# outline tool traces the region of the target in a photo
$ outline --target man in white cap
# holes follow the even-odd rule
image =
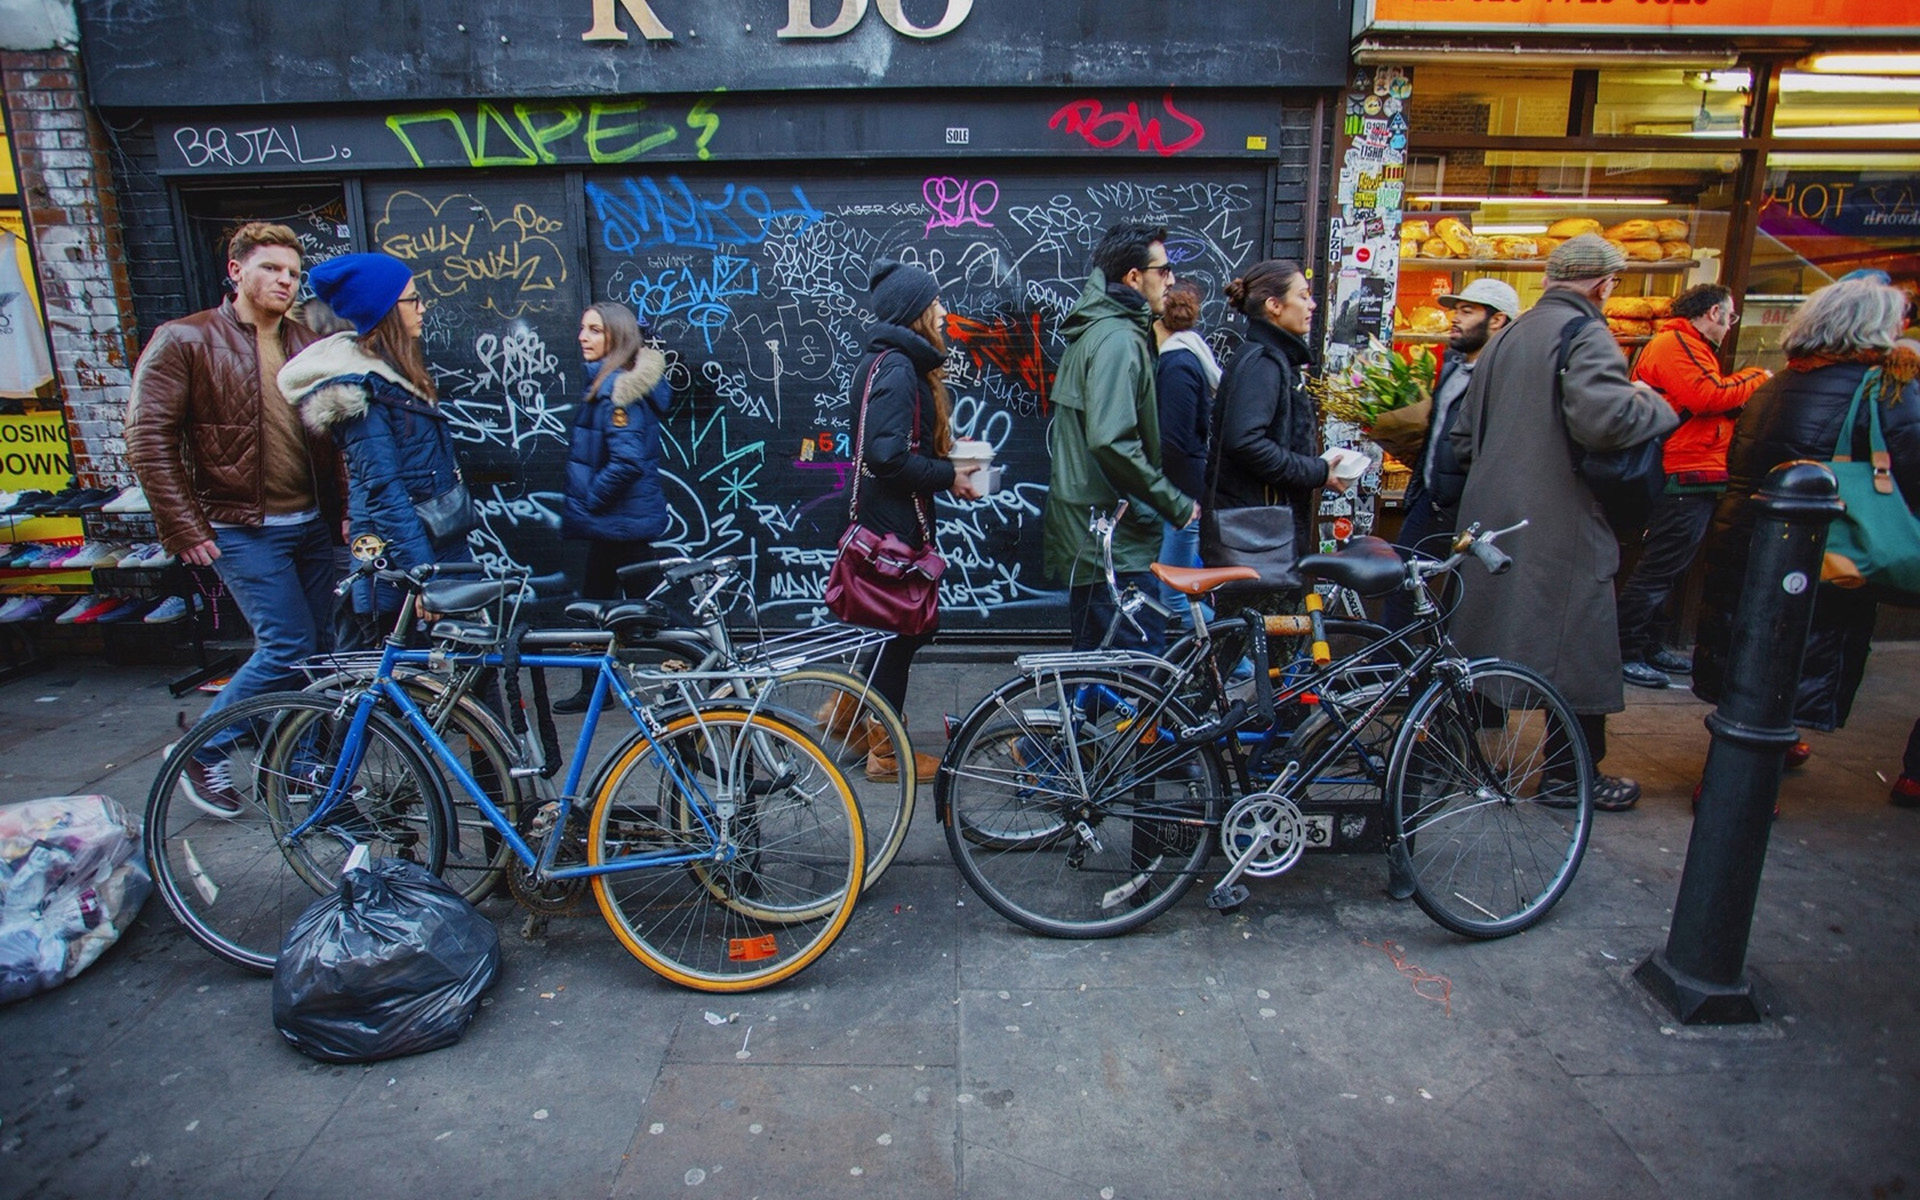
[[[1634,447],[1675,428],[1679,418],[1654,390],[1629,381],[1625,356],[1604,322],[1600,306],[1617,285],[1627,260],[1619,248],[1598,235],[1582,235],[1557,246],[1547,264],[1545,290],[1537,303],[1486,346],[1448,437],[1468,474],[1459,507],[1458,523],[1502,530],[1524,519],[1529,526],[1501,541],[1515,563],[1504,577],[1465,573],[1463,595],[1448,628],[1467,656],[1508,658],[1539,671],[1562,693],[1575,713],[1596,765],[1606,756],[1605,715],[1625,708],[1612,580],[1619,566],[1619,546],[1589,486],[1574,468],[1574,445],[1601,452]],[[1599,774],[1594,783],[1594,806],[1615,812],[1638,801],[1640,786],[1630,779]],[[1574,771],[1564,741],[1543,766],[1542,794],[1568,790]]]
[[[1475,279],[1458,293],[1440,296],[1436,302],[1453,313],[1447,344],[1433,396],[1428,438],[1420,454],[1405,493],[1405,516],[1395,546],[1406,552],[1416,551],[1425,537],[1454,530],[1453,517],[1466,477],[1448,442],[1448,435],[1481,353],[1492,337],[1521,314],[1520,298],[1512,286],[1494,279]],[[1398,628],[1412,618],[1412,597],[1398,590],[1387,599],[1384,619],[1389,628]]]

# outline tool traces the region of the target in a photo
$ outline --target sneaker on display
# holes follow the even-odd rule
[[[94,617],[94,623],[104,624],[128,621],[142,616],[152,603],[148,598],[135,596],[122,596],[116,606]]]
[[[0,610],[0,621],[9,622],[22,622],[41,618],[47,615],[54,607],[54,601],[45,596],[31,595],[19,597],[4,610]]]
[[[125,602],[125,597],[111,595],[96,596],[96,603],[83,611],[74,618],[74,624],[93,624],[103,615],[115,609]]]
[[[64,562],[63,566],[70,568],[89,568],[99,566],[113,566],[128,549],[127,545],[116,543],[104,543],[88,542]]]
[[[151,509],[143,490],[138,484],[124,489],[102,507],[102,512],[118,514],[137,513],[149,513]]]
[[[170,623],[185,618],[189,612],[189,603],[186,598],[175,595],[166,597],[144,617],[144,622],[150,624]],[[197,613],[203,609],[204,603],[198,594],[192,596],[191,611]]]
[[[13,614],[23,607],[27,598],[23,596],[13,596],[0,605],[0,623],[13,620]]]
[[[61,624],[71,624],[83,613],[96,604],[101,598],[95,594],[81,595],[55,617],[55,622]]]

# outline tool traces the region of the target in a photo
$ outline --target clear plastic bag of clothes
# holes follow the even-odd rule
[[[0,1002],[12,1001],[62,984],[90,965],[123,934],[151,890],[151,880],[140,854],[140,821],[103,794],[47,798],[0,805]]]
[[[420,866],[398,858],[382,859],[368,869],[363,853],[353,855],[336,891],[315,901],[290,929],[274,967],[272,1009],[275,1026],[299,1051],[325,1061],[366,1062],[447,1047],[460,1038],[499,971],[499,937],[493,924],[454,890]]]

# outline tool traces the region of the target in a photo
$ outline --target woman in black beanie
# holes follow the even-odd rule
[[[933,540],[933,495],[946,490],[962,500],[980,496],[971,466],[960,472],[946,456],[953,447],[949,398],[943,382],[946,347],[943,330],[946,316],[933,275],[919,267],[881,258],[871,269],[869,305],[876,318],[868,330],[868,349],[852,379],[856,429],[863,428],[855,475],[850,483],[857,522],[879,534],[893,533],[915,550]],[[884,645],[872,670],[872,687],[898,711],[903,711],[911,658],[936,635],[931,631],[913,636],[898,635]],[[866,777],[881,782],[898,777],[900,766],[894,746],[878,741],[867,753]],[[913,754],[916,781],[931,781],[938,764],[934,756]],[[865,414],[858,411],[862,396],[867,397]],[[855,733],[872,740],[873,729]]]

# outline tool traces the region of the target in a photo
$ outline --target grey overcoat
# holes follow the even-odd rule
[[[1590,450],[1630,447],[1675,428],[1678,415],[1654,393],[1629,382],[1626,359],[1591,299],[1567,289],[1549,289],[1535,306],[1495,336],[1483,352],[1449,437],[1469,472],[1456,527],[1506,528],[1525,518],[1530,526],[1500,541],[1515,561],[1509,574],[1493,578],[1470,564],[1463,572],[1464,597],[1449,626],[1456,642],[1470,657],[1497,656],[1537,669],[1561,690],[1577,714],[1604,714],[1625,708],[1612,579],[1619,566],[1619,546],[1590,490],[1574,471],[1568,434]],[[1551,404],[1559,336],[1564,325],[1583,312],[1595,318],[1575,336],[1559,412]]]

